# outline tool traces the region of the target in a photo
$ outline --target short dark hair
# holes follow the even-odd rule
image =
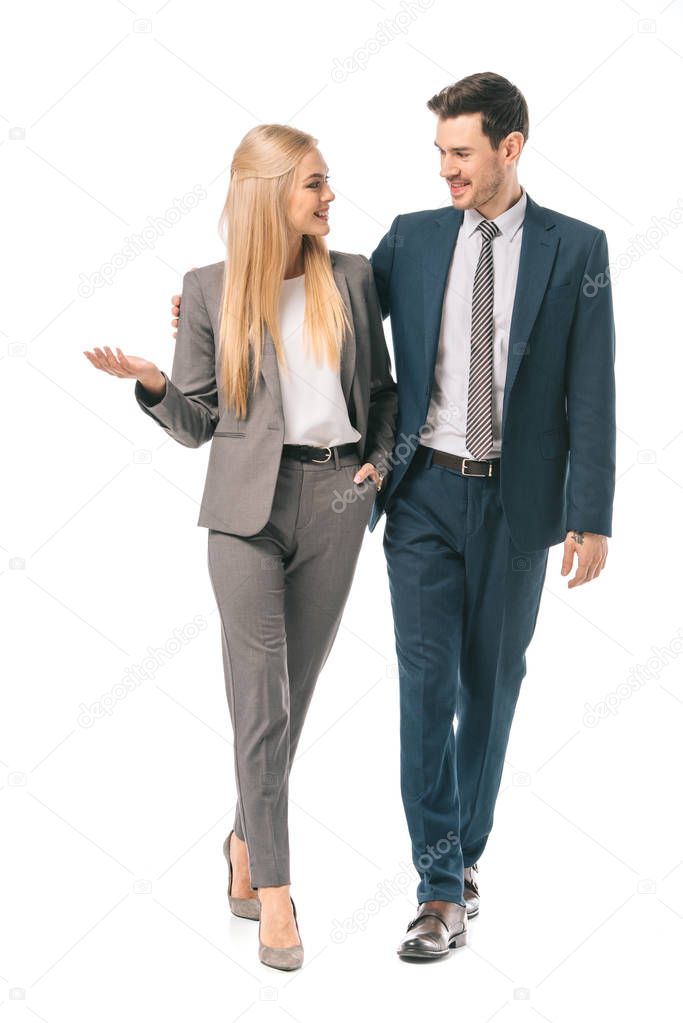
[[[481,113],[482,131],[489,139],[492,148],[497,149],[504,138],[513,131],[520,131],[527,142],[529,131],[529,120],[527,104],[520,90],[505,78],[491,71],[470,75],[443,89],[427,102],[427,107],[443,119],[470,113]]]

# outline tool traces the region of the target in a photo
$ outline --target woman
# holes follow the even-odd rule
[[[221,619],[226,690],[235,740],[235,770],[238,799],[234,825],[223,846],[229,865],[229,904],[236,915],[259,920],[259,959],[279,969],[296,969],[303,963],[303,950],[289,891],[288,776],[313,690],[337,632],[375,494],[388,470],[396,415],[396,395],[370,263],[364,256],[329,251],[324,241],[333,194],[315,138],[285,125],[261,125],[247,133],[235,152],[221,226],[227,233],[227,259],[185,274],[172,377],[147,360],[105,347],[84,353],[95,367],[117,376],[136,379],[135,394],[139,406],[179,443],[193,447],[212,440],[198,524],[208,527],[208,568]]]

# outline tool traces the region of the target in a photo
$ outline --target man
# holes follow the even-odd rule
[[[479,911],[479,893],[473,874],[490,834],[514,710],[526,668],[525,653],[535,629],[550,546],[564,541],[563,576],[579,561],[569,589],[598,577],[606,561],[615,483],[614,329],[606,236],[602,230],[536,204],[518,182],[517,165],[528,134],[528,106],[516,86],[497,74],[472,74],[435,95],[426,106],[437,115],[436,143],[451,199],[449,207],[398,216],[370,258],[384,315],[391,318],[399,404],[396,444],[370,520],[371,531],[385,510],[387,518],[384,536],[399,666],[401,725],[401,789],[418,882],[418,910],[397,950],[402,959],[438,958],[467,942],[467,919]]]
[[[564,541],[563,576],[579,561],[570,588],[597,578],[606,561],[615,481],[614,329],[605,232],[536,204],[518,182],[517,165],[528,134],[527,104],[516,86],[494,73],[470,75],[434,96],[427,105],[437,116],[436,143],[451,199],[450,207],[398,216],[371,258],[383,314],[391,317],[399,402],[396,444],[386,486],[378,495],[369,529],[386,510],[384,539],[394,619],[400,683],[402,796],[418,875],[418,910],[397,950],[405,959],[440,957],[467,943],[467,918],[479,910],[479,894],[473,875],[490,833],[512,719],[526,665],[525,652],[535,628],[550,546]]]

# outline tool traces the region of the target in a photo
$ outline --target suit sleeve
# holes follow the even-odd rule
[[[190,271],[184,275],[178,328],[171,377],[162,371],[166,381],[166,390],[160,399],[154,397],[137,381],[135,387],[135,397],[141,409],[158,423],[177,442],[188,447],[197,447],[210,440],[218,420],[218,401],[215,371],[215,349],[213,332],[196,271]]]
[[[570,451],[567,490],[567,529],[611,536],[613,504],[615,485],[616,430],[614,361],[615,357],[615,338],[607,240],[604,231],[598,231],[587,259],[569,341],[566,377],[566,393]]]
[[[381,309],[371,264],[367,262],[367,303],[370,332],[371,376],[371,391],[364,461],[370,462],[387,476],[390,471],[397,412],[397,387],[391,373],[391,362],[384,334]]]
[[[376,289],[380,304],[382,317],[386,318],[390,313],[390,287],[395,248],[402,242],[398,229],[400,214],[394,220],[389,230],[383,237],[370,257],[370,261],[373,271]]]

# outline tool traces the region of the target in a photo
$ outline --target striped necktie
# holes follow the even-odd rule
[[[488,455],[492,444],[492,395],[494,271],[492,249],[492,239],[501,232],[494,221],[482,220],[477,228],[482,234],[481,249],[475,273],[472,298],[471,343],[467,410],[466,445],[473,459],[482,459]]]

